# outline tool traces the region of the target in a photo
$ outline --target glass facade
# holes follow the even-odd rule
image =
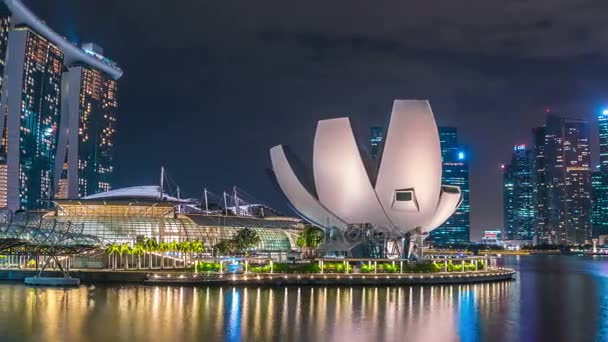
[[[288,252],[296,248],[295,243],[297,234],[294,229],[294,223],[285,221],[269,221],[261,219],[234,217],[177,214],[174,206],[169,204],[156,202],[152,203],[131,202],[111,203],[99,201],[71,201],[59,201],[55,210],[46,215],[55,218],[59,221],[83,226],[83,234],[96,236],[105,243],[117,242],[133,244],[146,238],[154,238],[159,242],[198,240],[203,241],[206,247],[211,247],[223,240],[232,239],[242,228],[250,228],[257,232],[261,239],[260,243],[253,248],[257,252]]]
[[[545,152],[545,127],[538,127],[533,129],[535,178],[536,179],[535,196],[535,234],[537,237],[539,243],[547,243],[551,242],[551,234],[548,228],[548,194]]]
[[[10,29],[11,22],[10,13],[8,9],[4,3],[0,3],[0,89],[1,91],[4,81],[4,75],[6,63],[7,50],[8,46],[8,40]]]
[[[545,176],[544,189],[538,189],[538,192],[545,191],[546,195],[544,206],[546,206],[548,242],[560,244],[579,244],[590,242],[591,236],[591,217],[592,213],[591,192],[592,188],[591,179],[589,133],[589,122],[582,120],[562,118],[551,114],[547,118],[544,135],[543,159]],[[539,201],[544,199],[539,196]]]
[[[21,109],[19,127],[18,179],[19,208],[26,209],[36,209],[44,207],[45,203],[38,200],[52,198],[52,187],[60,110],[61,82],[63,67],[63,53],[55,46],[46,39],[27,28],[19,28],[15,30],[27,30],[25,46],[25,55],[21,95]],[[14,133],[9,132],[9,137]]]
[[[375,126],[370,128],[370,152],[371,156],[375,159],[377,157],[383,139],[384,133],[384,127],[379,126]]]
[[[504,238],[507,240],[532,240],[535,234],[535,193],[536,185],[535,160],[533,151],[528,149],[526,145],[515,145],[510,164],[503,168],[503,189],[504,221]]]
[[[81,85],[79,107],[78,148],[77,164],[78,180],[78,197],[82,197],[97,193],[111,190],[113,167],[113,145],[116,121],[117,99],[117,81],[99,71],[89,67],[81,67]]]
[[[608,111],[604,110],[598,117],[600,153],[600,163],[599,168],[592,173],[592,199],[593,203],[592,216],[592,237],[596,238],[600,235],[604,235],[608,234]]]
[[[462,199],[460,205],[454,214],[444,223],[438,228],[434,230],[430,233],[430,238],[435,245],[442,246],[461,244],[468,244],[470,241],[470,212],[469,189],[469,173],[468,158],[466,149],[458,143],[457,129],[453,127],[439,127],[439,135],[443,160],[442,167],[442,184],[456,186],[460,187]]]

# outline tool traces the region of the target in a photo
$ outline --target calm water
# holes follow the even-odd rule
[[[508,257],[504,263],[520,271],[517,281],[469,286],[334,288],[229,288],[145,287],[141,286],[115,287],[86,286],[68,290],[31,288],[12,284],[0,284],[0,342],[25,341],[263,341],[443,341],[608,341],[608,259],[554,256]]]

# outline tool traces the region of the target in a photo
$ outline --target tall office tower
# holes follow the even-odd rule
[[[373,159],[377,158],[384,134],[384,127],[379,126],[375,126],[370,128],[370,152]]]
[[[38,18],[18,0],[3,0],[11,14],[6,63],[3,75],[3,85],[0,103],[0,113],[6,113],[6,120],[0,120],[0,131],[6,131],[6,140],[3,139],[2,147],[6,152],[7,188],[6,201],[9,209],[35,209],[47,206],[59,187],[59,177],[69,147],[70,153],[77,153],[80,149],[79,139],[69,139],[73,135],[83,135],[103,146],[95,151],[95,160],[103,160],[93,165],[95,172],[101,172],[105,176],[95,178],[92,183],[104,183],[101,188],[106,188],[105,183],[109,183],[105,175],[111,168],[111,157],[107,158],[106,147],[111,148],[111,138],[114,126],[103,121],[115,121],[115,84],[109,84],[104,78],[111,78],[114,83],[123,73],[115,64],[96,52],[81,49],[67,41]],[[94,85],[86,86],[87,82],[95,82],[99,79],[80,70],[89,68],[91,74],[97,72],[103,75],[100,106],[92,103]],[[76,176],[71,178],[68,166],[68,193],[71,181],[80,184],[81,180]],[[84,146],[85,151],[94,150]],[[86,164],[84,174],[88,176]],[[103,90],[104,86],[113,90]],[[78,73],[81,77],[73,76]]]
[[[4,3],[0,3],[0,91],[1,91],[4,79],[4,72],[6,64],[6,54],[8,46],[8,39],[11,26],[11,19],[10,12]]]
[[[460,149],[458,142],[457,128],[453,127],[438,127],[440,140],[441,151],[443,159],[457,159],[457,154]]]
[[[563,118],[550,114],[547,118],[545,129],[544,153],[546,180],[545,186],[547,193],[547,226],[552,242],[561,244],[584,243],[591,239],[591,215],[592,211],[591,194],[591,180],[589,134],[589,125],[587,121]]]
[[[504,236],[506,240],[533,240],[535,233],[535,208],[536,172],[535,158],[533,151],[527,148],[524,144],[514,146],[511,162],[503,168],[504,227]]]
[[[442,245],[467,244],[470,242],[470,215],[469,192],[469,169],[466,149],[458,143],[457,134],[457,129],[453,127],[439,127],[439,134],[442,153],[442,184],[459,186],[462,194],[462,201],[459,207],[453,215],[441,226],[430,233],[430,239],[437,245]]]
[[[61,127],[66,127],[68,132],[60,137],[58,156],[66,156],[67,150],[67,164],[62,160],[58,160],[55,173],[60,174],[66,165],[65,175],[67,179],[67,198],[77,198],[110,190],[113,170],[113,139],[115,130],[117,103],[117,82],[112,75],[103,72],[90,66],[77,64],[68,68],[64,75],[62,90],[63,94],[62,111],[62,119]],[[103,50],[94,44],[82,45],[85,52],[102,56]]]
[[[600,235],[604,235],[608,234],[608,110],[603,110],[598,117],[599,138],[600,152],[600,163],[599,168],[594,171],[592,175],[592,199],[593,203],[592,224],[592,237],[596,238]]]
[[[545,126],[533,128],[532,134],[533,132],[534,149],[533,150],[535,162],[535,176],[536,180],[535,199],[535,235],[538,239],[538,243],[552,243],[552,235],[548,228],[548,194],[546,168],[545,151]]]
[[[8,45],[8,38],[11,26],[11,21],[10,12],[4,3],[0,3],[0,99],[1,97],[4,81],[4,75],[6,63],[6,56]],[[0,208],[7,208],[7,175],[6,150],[5,146],[7,141],[6,131],[5,129],[0,131]],[[5,112],[0,112],[0,120],[5,128],[7,117]]]
[[[591,176],[592,182],[592,237],[596,238],[600,235],[608,235],[608,187],[605,180],[606,176],[599,168],[592,172]]]
[[[46,203],[39,201],[52,198],[52,185],[60,111],[60,92],[64,53],[54,44],[27,26],[15,26],[9,35],[9,45],[3,93],[3,108],[8,114],[6,123],[7,137],[7,204],[10,209],[31,209],[42,208]]]

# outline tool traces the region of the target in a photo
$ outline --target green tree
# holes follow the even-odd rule
[[[175,256],[176,252],[178,252],[180,248],[179,249],[179,245],[180,243],[176,241],[171,241],[171,242],[167,244],[167,250],[171,252],[173,252],[172,258],[173,262],[173,267],[175,270],[176,266],[177,259]]]
[[[191,251],[190,260],[192,260],[194,254],[195,255],[196,255],[194,263],[195,263],[195,270],[198,270],[198,258],[199,258],[198,254],[203,253],[205,249],[204,247],[204,243],[199,240],[195,240],[191,242]]]
[[[154,238],[146,238],[144,241],[144,247],[146,251],[149,255],[149,268],[152,269],[153,265],[153,255],[152,253],[156,252],[158,249],[159,245],[156,239]]]
[[[234,240],[228,239],[230,240],[223,240],[218,243],[214,246],[217,255],[228,255],[233,254],[237,251],[236,245]]]
[[[323,230],[317,227],[311,226],[305,226],[296,241],[296,245],[301,248],[303,258],[311,258],[316,256],[318,247],[323,243],[324,234]]]
[[[157,251],[160,252],[160,259],[161,257],[160,264],[160,268],[163,269],[164,269],[165,258],[165,254],[168,250],[169,252],[169,244],[165,242],[161,242],[158,246]]]
[[[128,255],[131,255],[132,251],[131,246],[127,243],[122,243],[119,248],[120,264],[124,266],[125,271],[128,267]],[[123,255],[125,255],[125,260],[123,265],[123,263]]]
[[[105,251],[108,255],[108,266],[112,269],[116,269],[116,255],[120,253],[120,246],[115,242],[112,243],[107,245]]]
[[[136,243],[133,248],[132,253],[133,255],[137,256],[138,259],[137,264],[137,269],[141,269],[141,257],[145,252],[145,248],[143,244],[141,243]]]
[[[260,243],[261,239],[259,235],[255,230],[248,228],[244,228],[239,231],[233,239],[235,246],[237,251],[248,255],[250,250],[256,245]]]
[[[186,266],[187,261],[187,257],[190,253],[191,255],[192,247],[192,241],[183,241],[178,244],[178,249],[182,258],[183,267],[185,268]]]

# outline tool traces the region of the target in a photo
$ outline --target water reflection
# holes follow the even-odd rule
[[[521,270],[517,281],[474,285],[418,287],[351,287],[231,288],[151,287],[82,287],[70,290],[30,288],[19,285],[0,284],[0,341],[226,341],[452,341],[582,341],[605,340],[608,335],[608,260],[555,257],[510,258],[507,263]]]
[[[406,336],[411,340],[471,341],[478,335],[480,315],[495,305],[503,305],[501,299],[508,295],[512,285],[507,282],[486,285],[422,287],[288,288],[222,288],[156,287],[83,287],[71,290],[29,288],[19,285],[0,285],[0,341],[37,341],[41,340],[68,341],[166,341],[171,340],[192,341],[204,338],[211,340],[238,341],[299,340],[303,341],[318,340],[328,341],[399,340]]]

